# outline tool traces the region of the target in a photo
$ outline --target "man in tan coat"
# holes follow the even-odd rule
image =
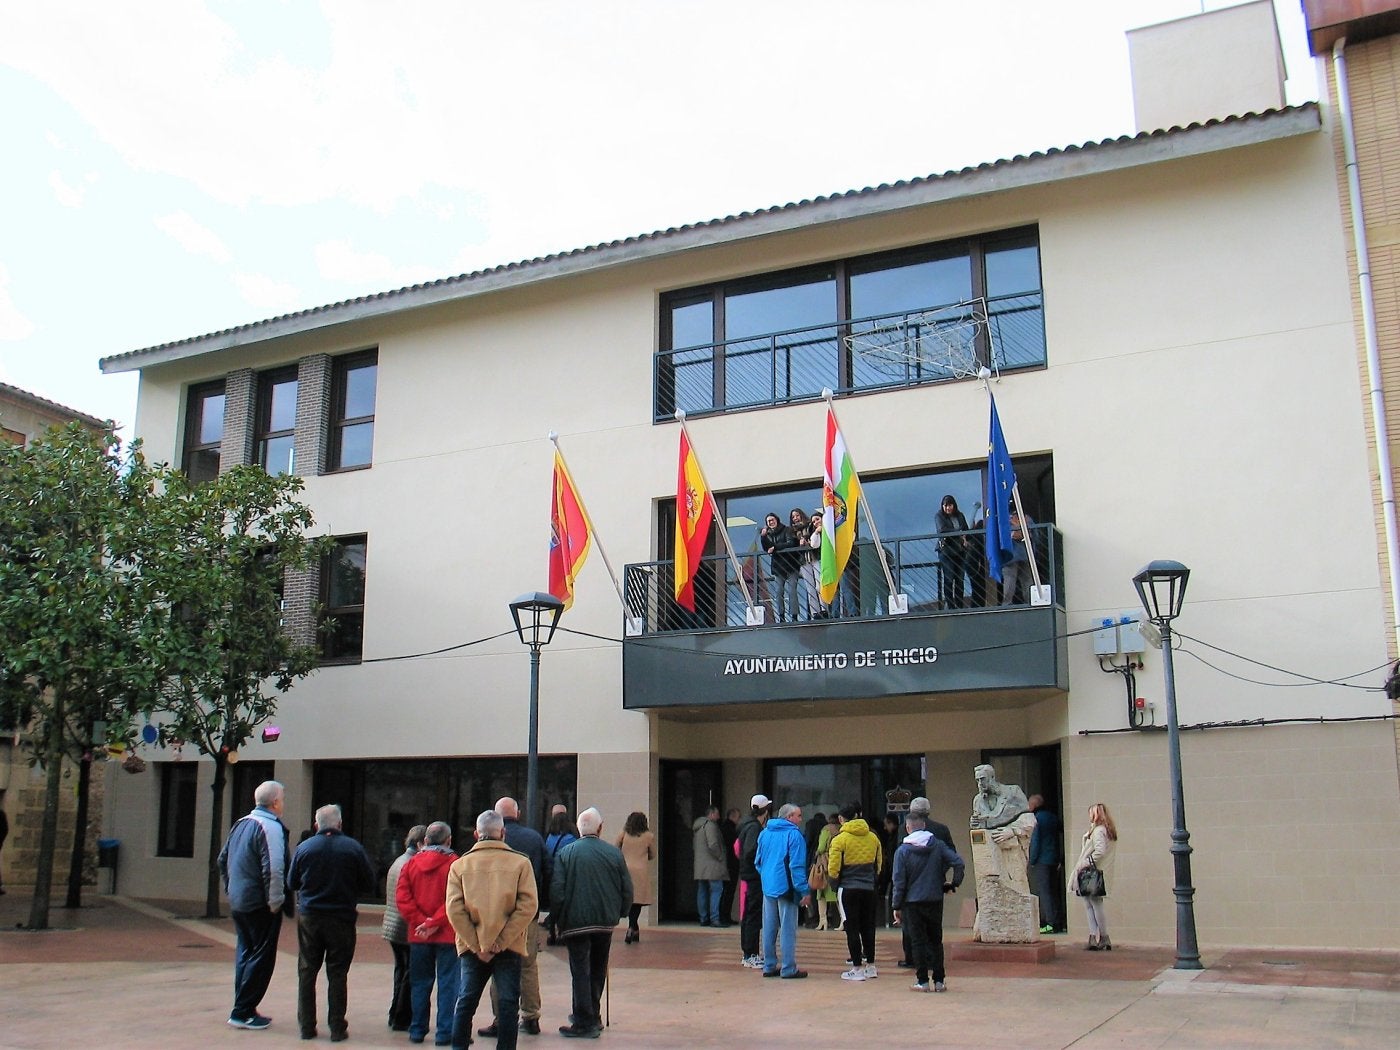
[[[460,994],[456,1006],[452,1042],[455,1047],[469,1045],[473,1017],[488,981],[494,979],[499,998],[496,1047],[514,1049],[517,1044],[522,963],[528,951],[527,939],[538,910],[538,893],[531,860],[504,844],[504,819],[492,809],[481,813],[476,822],[476,845],[450,866],[446,891],[446,913],[456,935],[456,946],[460,959]]]

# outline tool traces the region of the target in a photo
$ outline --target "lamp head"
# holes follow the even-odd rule
[[[554,595],[540,592],[531,592],[520,596],[510,603],[510,608],[517,632],[523,644],[531,646],[540,646],[549,644],[556,630],[558,621],[564,610],[564,603]]]
[[[1174,619],[1180,614],[1190,570],[1179,562],[1168,560],[1156,560],[1147,565],[1134,576],[1133,581],[1143,607],[1150,621],[1160,627]]]

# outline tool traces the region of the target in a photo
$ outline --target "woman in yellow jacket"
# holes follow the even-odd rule
[[[1080,856],[1069,878],[1068,889],[1084,901],[1088,918],[1089,936],[1086,948],[1091,951],[1113,950],[1108,933],[1104,905],[1104,895],[1086,895],[1081,893],[1079,885],[1079,873],[1094,865],[1103,873],[1105,889],[1111,878],[1117,837],[1116,827],[1106,805],[1096,802],[1088,811],[1090,826],[1083,836]]]
[[[863,818],[860,803],[850,803],[841,809],[839,817],[841,830],[831,841],[829,849],[829,874],[832,882],[838,884],[839,903],[844,916],[851,968],[840,975],[844,981],[862,981],[878,977],[874,959],[876,918],[878,899],[876,888],[883,852],[879,837],[872,832]]]
[[[839,918],[829,918],[832,906],[838,903],[837,892],[833,887],[814,892],[812,906],[817,916],[816,930],[823,931],[829,928],[840,929],[841,923]],[[819,834],[814,856],[829,855],[831,840],[839,833],[840,825],[834,814]]]

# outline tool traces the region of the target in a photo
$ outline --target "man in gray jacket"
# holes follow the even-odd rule
[[[267,780],[254,791],[255,809],[234,824],[217,860],[228,897],[237,937],[234,983],[234,1003],[227,1023],[233,1027],[256,1030],[268,1028],[272,1020],[256,1011],[265,994],[274,970],[284,904],[290,909],[285,880],[290,832],[280,821],[284,804],[284,788],[279,782]]]
[[[915,991],[946,992],[942,930],[944,894],[960,885],[965,873],[965,862],[956,852],[925,828],[925,819],[922,814],[911,812],[906,819],[907,835],[895,854],[892,883],[892,904],[896,919],[908,928],[913,950],[916,975]],[[952,879],[948,880],[948,870],[952,868]]]
[[[701,925],[715,927],[731,925],[719,914],[724,885],[730,875],[725,853],[724,837],[719,824],[720,808],[711,804],[704,816],[696,818],[693,824],[693,873],[697,888],[697,908]]]

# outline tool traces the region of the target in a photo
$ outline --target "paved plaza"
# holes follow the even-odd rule
[[[797,955],[811,977],[801,982],[767,980],[739,966],[738,931],[670,926],[646,929],[635,947],[615,939],[604,1044],[632,1048],[734,1048],[917,1047],[1041,1048],[1394,1047],[1400,1030],[1400,952],[1271,950],[1203,951],[1206,971],[1174,972],[1170,947],[1115,946],[1113,953],[1090,953],[1058,936],[1056,959],[1046,964],[950,961],[947,995],[915,995],[908,971],[896,968],[898,932],[881,930],[877,950],[880,978],[863,983],[843,982],[844,935],[801,931]],[[80,911],[53,908],[49,932],[33,933],[15,928],[28,918],[28,897],[13,893],[0,900],[0,1048],[119,1047],[263,1048],[318,1045],[301,1042],[295,1016],[296,942],[294,925],[284,923],[277,971],[262,1009],[274,1022],[264,1033],[228,1028],[234,938],[230,921],[201,919],[202,904],[90,895]],[[350,1043],[373,1047],[408,1047],[407,1036],[385,1027],[392,956],[379,934],[379,909],[363,908],[356,960],[350,974]],[[542,951],[543,1036],[520,1036],[520,1046],[565,1045],[556,1032],[568,1013],[568,965],[563,948]],[[329,1041],[323,1017],[319,1042]]]

